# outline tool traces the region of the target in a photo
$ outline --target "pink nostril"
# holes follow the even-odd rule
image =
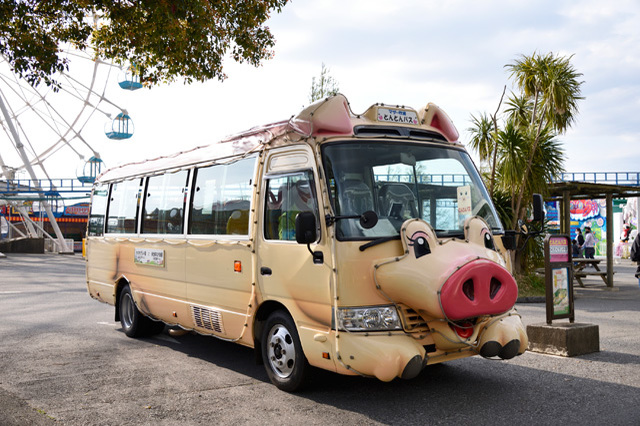
[[[515,280],[505,268],[487,259],[478,259],[465,264],[450,275],[443,285],[440,292],[440,298],[444,315],[451,320],[458,320],[485,315],[492,315],[505,312],[512,308],[516,301],[518,292]]]
[[[465,281],[462,287],[462,290],[465,295],[469,300],[473,301],[474,299],[474,287],[473,282],[470,278],[469,280]]]
[[[490,298],[492,301],[500,289],[502,285],[502,284],[499,280],[494,277],[492,277],[490,284]]]

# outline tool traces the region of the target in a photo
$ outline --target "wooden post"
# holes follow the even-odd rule
[[[560,233],[565,234],[571,236],[571,227],[570,208],[571,210],[570,203],[570,192],[567,190],[563,191],[562,208],[561,228]]]
[[[607,287],[613,287],[613,238],[614,240],[613,231],[613,211],[612,194],[608,193],[606,196],[606,219],[607,223],[606,228],[606,239],[607,267]]]

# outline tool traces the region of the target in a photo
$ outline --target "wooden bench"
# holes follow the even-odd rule
[[[582,270],[574,273],[574,277],[581,287],[584,287],[584,283],[582,282],[582,278],[586,278],[588,276],[600,276],[606,285],[607,283],[607,271],[586,271]]]

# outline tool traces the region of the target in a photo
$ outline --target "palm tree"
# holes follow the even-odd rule
[[[530,99],[524,95],[517,95],[512,93],[510,98],[507,100],[506,105],[505,113],[514,119],[517,126],[524,128],[528,127],[530,122],[533,108],[533,105]]]
[[[472,115],[472,126],[467,129],[471,134],[470,146],[477,151],[481,161],[490,163],[490,159],[494,150],[494,127],[492,119],[485,113],[483,113],[478,117]]]
[[[519,188],[522,170],[526,163],[526,156],[530,149],[529,142],[525,133],[522,128],[517,125],[515,120],[511,118],[506,121],[503,129],[500,129],[498,133],[497,166],[496,170],[498,185],[498,189],[507,192],[512,200],[511,210],[514,210],[513,202]]]
[[[560,143],[555,137],[555,133],[548,127],[542,130],[538,138],[537,147],[533,145],[534,138],[529,127],[519,125],[520,118],[515,110],[508,118],[503,128],[498,132],[496,180],[497,184],[496,191],[493,196],[494,203],[501,205],[500,217],[506,227],[514,229],[518,216],[515,212],[515,201],[519,193],[524,194],[525,199],[531,199],[534,193],[540,193],[544,195],[548,192],[548,183],[563,172],[564,154]],[[512,253],[512,263],[518,272],[527,268],[524,264],[529,257],[527,250]],[[531,157],[531,176],[522,188],[522,172]],[[509,218],[504,218],[507,212],[511,214]],[[505,206],[508,200],[509,206]]]
[[[514,223],[525,214],[520,206],[527,186],[527,182],[532,176],[532,166],[543,131],[554,131],[560,134],[564,133],[574,122],[578,112],[578,101],[582,99],[581,95],[581,85],[585,83],[577,80],[583,75],[577,72],[570,62],[572,56],[566,57],[556,56],[552,53],[543,56],[535,53],[531,56],[522,55],[520,59],[506,66],[518,87],[526,98],[531,99],[533,104],[529,125],[529,131],[533,136],[532,145],[517,194],[514,212]]]

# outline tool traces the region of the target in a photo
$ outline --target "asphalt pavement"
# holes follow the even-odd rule
[[[208,337],[191,334],[175,337],[166,333],[147,339],[128,339],[113,318],[113,308],[89,298],[84,279],[84,261],[81,256],[9,254],[0,260],[0,425],[126,425],[268,424],[391,424],[494,425],[499,424],[640,425],[640,287],[633,274],[636,266],[626,259],[615,263],[614,290],[608,290],[598,276],[585,279],[586,288],[575,287],[576,322],[595,324],[599,326],[600,352],[569,358],[528,352],[509,361],[495,361],[474,357],[428,367],[415,379],[383,383],[376,380],[337,375],[326,371],[314,371],[309,387],[300,393],[286,394],[270,384],[262,366],[255,365],[253,350]],[[545,306],[541,303],[517,303],[525,325],[545,322]]]

